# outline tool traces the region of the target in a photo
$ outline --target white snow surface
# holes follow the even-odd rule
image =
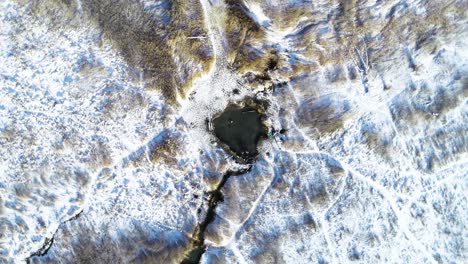
[[[405,43],[381,44],[400,46],[394,58],[368,70],[368,92],[364,92],[362,80],[349,78],[344,67],[329,64],[319,65],[314,72],[290,82],[264,97],[270,102],[268,125],[287,129],[283,142],[279,137],[261,142],[259,157],[250,173],[230,178],[223,190],[224,198],[216,210],[217,218],[209,227],[206,236],[207,250],[202,259],[204,263],[465,263],[468,258],[466,249],[468,149],[468,119],[468,35],[466,18],[453,17],[453,29],[439,37],[437,50],[407,48]],[[207,210],[203,193],[212,190],[224,172],[240,167],[219,145],[205,126],[205,121],[223,110],[227,104],[254,94],[240,84],[241,78],[225,67],[222,29],[217,12],[223,5],[217,1],[202,0],[209,37],[216,58],[211,70],[194,82],[189,99],[175,107],[168,105],[158,91],[149,91],[137,81],[128,79],[129,67],[114,47],[101,39],[99,28],[90,23],[67,27],[53,27],[51,19],[32,17],[28,11],[29,5],[10,0],[0,2],[0,214],[0,262],[21,263],[42,247],[47,238],[54,237],[54,243],[46,256],[33,258],[38,262],[76,262],[85,255],[71,244],[95,243],[98,250],[111,240],[123,255],[118,262],[139,262],[141,256],[167,254],[163,251],[187,244],[195,225],[201,220],[198,209]],[[297,28],[280,27],[265,9],[277,7],[278,1],[248,1],[245,5],[256,21],[269,29],[266,40],[301,57],[301,49],[287,35],[300,31],[304,18],[297,18]],[[174,152],[157,162],[151,160],[151,148],[170,137],[178,142]],[[398,1],[389,1],[383,6],[368,4],[367,8],[377,20],[384,16]],[[438,12],[418,6],[418,1],[399,1],[417,13]],[[126,249],[124,239],[145,243],[137,249]],[[162,1],[144,1],[145,8],[157,10]],[[408,51],[418,66],[417,72],[410,69],[406,57]],[[312,1],[315,6],[324,10],[335,1]],[[340,124],[332,133],[326,129],[333,121]],[[303,5],[309,1],[287,1],[290,6]],[[313,111],[325,111],[324,121]],[[235,87],[240,90],[239,96],[230,93]],[[96,263],[105,263],[105,259],[94,259]]]

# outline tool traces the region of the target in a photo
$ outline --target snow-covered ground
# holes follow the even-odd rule
[[[273,82],[287,81],[282,85],[251,89],[243,76],[229,68],[225,12],[228,6],[221,1],[201,1],[208,35],[196,41],[210,42],[215,59],[210,69],[194,81],[185,100],[179,98],[179,105],[169,104],[158,90],[148,89],[116,47],[103,35],[97,23],[84,19],[81,0],[42,11],[37,2],[3,0],[0,4],[0,219],[0,262],[103,263],[179,263],[187,251],[191,235],[207,209],[206,192],[213,190],[224,173],[242,167],[223,150],[206,127],[206,121],[224,109],[229,102],[239,102],[246,96],[258,96],[270,103],[267,124],[284,132],[262,142],[258,159],[247,174],[231,177],[223,188],[224,199],[216,209],[217,218],[208,227],[205,239],[207,247],[202,263],[462,263],[467,261],[466,239],[467,209],[468,37],[465,1],[245,1],[245,11],[266,33],[262,38],[247,40],[247,50],[276,49],[280,61],[277,69],[269,71]],[[147,11],[160,16],[159,8],[167,8],[167,1],[141,1]]]

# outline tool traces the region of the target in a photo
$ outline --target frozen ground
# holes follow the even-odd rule
[[[213,1],[203,0],[187,14],[176,13],[179,2],[163,1],[118,1],[125,8],[108,16],[111,20],[93,19],[88,12],[94,1],[44,1],[2,0],[0,4],[0,226],[0,263],[179,263],[191,248],[191,236],[208,211],[207,192],[216,188],[224,173],[245,168],[223,150],[205,124],[231,102],[241,102],[244,97],[255,97],[269,102],[266,124],[282,132],[260,143],[258,159],[248,173],[230,177],[221,190],[224,199],[215,207],[216,217],[205,232],[205,251],[201,263],[462,263],[468,259],[466,247],[468,150],[468,36],[465,0],[407,1]],[[128,23],[118,29],[135,30],[140,23],[154,23],[136,37],[144,43],[154,27],[159,29],[151,39],[160,38],[167,43],[171,64],[156,58],[133,60],[128,56],[146,54],[138,48],[114,38],[124,36],[111,27],[112,23]],[[164,29],[174,16],[203,17],[203,27],[181,24],[176,38],[167,38]],[[168,99],[167,86],[157,84],[167,82],[169,69],[180,78],[174,102]],[[191,49],[181,49],[185,29],[189,47],[203,55],[192,56]],[[214,57],[206,64],[199,61],[200,56]]]

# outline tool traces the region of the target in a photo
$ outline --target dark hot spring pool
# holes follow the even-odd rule
[[[228,146],[230,150],[243,159],[249,161],[258,155],[257,144],[262,137],[266,137],[266,129],[262,123],[261,119],[262,115],[254,108],[249,106],[243,107],[235,105],[229,105],[220,115],[213,120],[214,132],[216,136],[220,141]]]

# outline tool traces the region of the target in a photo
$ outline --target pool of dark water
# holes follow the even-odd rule
[[[235,105],[230,105],[217,117],[213,120],[214,132],[217,138],[223,143],[227,145],[232,152],[245,160],[250,160],[258,154],[257,147],[258,142],[262,137],[266,137],[266,129],[262,123],[262,115],[253,107],[248,106],[242,107]]]

